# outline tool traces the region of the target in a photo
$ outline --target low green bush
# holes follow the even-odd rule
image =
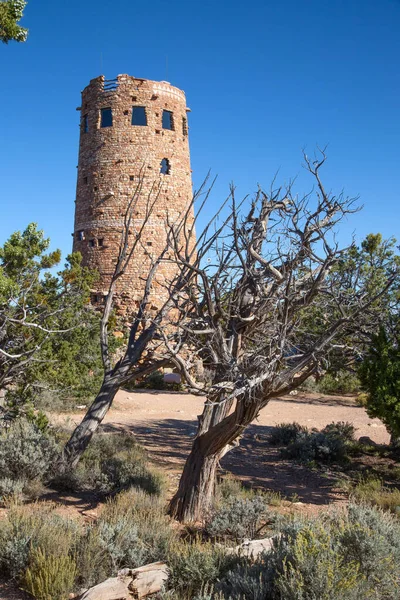
[[[76,575],[76,564],[73,558],[67,555],[57,556],[52,555],[48,556],[39,548],[31,550],[30,556],[29,565],[22,579],[22,588],[33,596],[37,600],[66,600],[73,587]]]
[[[356,502],[381,508],[392,512],[400,516],[400,489],[396,488],[390,488],[384,485],[383,481],[377,477],[372,476],[362,478],[354,482],[349,480],[342,483],[341,488],[348,493],[351,499]]]
[[[327,435],[322,432],[302,432],[295,440],[284,449],[284,455],[290,458],[295,459],[301,462],[310,462],[315,461],[328,462],[341,461],[347,456],[347,449],[345,441],[336,436]]]
[[[300,433],[307,432],[307,428],[295,422],[292,423],[282,423],[275,425],[269,437],[270,443],[274,445],[287,445],[295,441]]]
[[[296,519],[283,526],[271,552],[264,555],[255,565],[239,564],[217,586],[225,598],[240,598],[248,600],[357,600],[364,598],[387,600],[398,600],[400,593],[399,569],[400,565],[400,526],[398,521],[389,514],[373,508],[351,505],[347,512],[337,513],[321,516],[314,520],[306,519]]]
[[[228,571],[235,563],[237,559],[226,555],[225,551],[221,548],[209,542],[205,543],[197,539],[191,542],[180,542],[171,547],[168,557],[168,564],[170,571],[168,586],[176,593],[178,598],[193,599],[198,594],[197,598],[202,598],[202,592],[205,586],[214,582]]]
[[[106,495],[113,494],[134,487],[138,487],[145,490],[150,494],[161,495],[165,487],[165,479],[160,472],[149,466],[147,456],[143,448],[136,441],[133,436],[126,433],[118,433],[114,434],[99,434],[95,436],[75,469],[63,473],[54,478],[51,484],[59,489],[74,490],[91,490]]]
[[[168,556],[170,547],[176,540],[176,535],[169,518],[165,513],[165,507],[162,499],[150,495],[139,489],[133,489],[126,492],[119,494],[105,505],[96,523],[87,528],[81,539],[77,559],[79,578],[79,584],[84,587],[89,587],[96,584],[115,573],[121,568],[127,567],[132,568],[159,560],[164,560]]]
[[[320,461],[325,462],[342,461],[347,458],[348,453],[355,441],[355,428],[350,422],[337,422],[329,424],[320,432],[313,430],[311,431],[307,428],[296,423],[278,425],[272,433],[270,439],[272,444],[286,446],[282,451],[285,456],[304,462]]]
[[[332,394],[353,394],[359,392],[361,385],[359,380],[356,375],[347,371],[341,371],[334,375],[329,373],[328,373],[319,380],[316,385],[319,392],[329,395]]]
[[[248,498],[232,497],[225,499],[221,505],[213,509],[206,525],[206,532],[210,537],[215,539],[232,540],[236,542],[240,542],[247,538],[253,539],[255,538],[262,523],[269,515],[269,511],[266,498],[261,495],[257,495]]]
[[[0,430],[0,471],[2,479],[8,479],[24,481],[28,481],[36,479],[44,479],[49,477],[59,454],[59,449],[53,438],[28,421],[23,419],[19,419],[14,422],[6,429]]]
[[[79,527],[75,521],[63,518],[55,513],[55,505],[40,503],[32,508],[13,503],[8,510],[6,518],[0,521],[0,573],[4,576],[12,578],[21,579],[29,565],[32,552],[40,548],[48,557],[54,556],[58,557],[73,554],[78,543],[80,532]]]

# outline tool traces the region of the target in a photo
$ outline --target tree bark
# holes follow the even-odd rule
[[[75,429],[72,434],[64,449],[64,463],[68,466],[74,468],[79,461],[83,453],[89,444],[94,434],[97,430],[111,406],[115,396],[121,385],[119,378],[106,377],[103,381],[100,391],[81,422]]]
[[[194,443],[192,450],[186,461],[180,481],[178,490],[170,502],[169,511],[172,516],[180,521],[192,522],[202,520],[209,510],[214,496],[216,473],[219,462],[220,452],[207,455],[201,450],[201,438],[198,438]]]
[[[245,403],[242,399],[237,401],[235,411],[228,415],[232,404],[228,402],[210,406],[206,404],[203,414],[199,420],[199,433],[193,443],[192,449],[185,464],[177,492],[172,499],[169,506],[169,514],[180,521],[186,521],[190,522],[202,520],[209,510],[214,496],[216,473],[220,459],[225,455],[227,446],[241,436],[246,427],[254,420],[264,402]],[[207,422],[208,429],[204,430]]]

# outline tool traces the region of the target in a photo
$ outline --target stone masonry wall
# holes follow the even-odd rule
[[[186,100],[184,92],[166,82],[157,82],[119,74],[116,80],[107,83],[102,76],[92,80],[82,93],[80,140],[73,249],[82,253],[84,264],[99,271],[100,280],[92,298],[93,302],[100,304],[107,291],[116,262],[126,208],[139,184],[141,188],[139,200],[134,211],[131,236],[142,226],[148,197],[157,198],[155,207],[145,228],[142,240],[144,248],[139,246],[125,274],[118,282],[116,304],[120,312],[129,312],[135,309],[140,298],[150,262],[147,253],[156,258],[163,250],[166,238],[165,219],[174,219],[186,209],[192,197],[192,188],[188,137]],[[165,296],[165,287],[174,275],[174,265],[161,264],[152,292],[152,304],[159,306]],[[132,107],[144,107],[148,125],[132,125]],[[111,108],[113,126],[101,127],[101,109]],[[163,110],[172,112],[173,130],[163,128]],[[161,173],[162,159],[168,159],[169,173]]]

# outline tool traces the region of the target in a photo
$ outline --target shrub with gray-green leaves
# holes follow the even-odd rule
[[[17,420],[7,429],[0,431],[0,471],[2,479],[8,478],[11,479],[27,480],[42,479],[48,476],[55,464],[59,451],[56,443],[53,438],[40,430],[33,424],[23,420]]]
[[[230,539],[239,542],[247,538],[251,539],[255,537],[261,525],[262,521],[266,519],[269,514],[268,506],[264,497],[260,495],[247,498],[239,497],[232,497],[224,500],[222,504],[213,510],[206,525],[206,532],[211,538],[222,539]]]
[[[400,524],[393,516],[375,508],[351,505],[347,512],[320,515],[317,519],[297,519],[284,525],[270,552],[261,557],[255,565],[240,564],[227,575],[217,587],[226,598],[242,598],[246,600],[356,600],[364,599],[397,600],[400,596]]]
[[[355,428],[351,423],[345,422],[330,423],[321,431],[309,430],[305,427],[300,426],[296,423],[279,426],[279,433],[275,435],[275,444],[280,439],[279,444],[286,446],[281,452],[286,456],[304,462],[320,461],[324,462],[343,461],[347,456],[349,450],[354,441]]]
[[[295,441],[298,435],[302,433],[307,432],[307,428],[303,426],[296,422],[291,423],[282,423],[275,425],[270,434],[269,440],[272,445],[287,445]]]

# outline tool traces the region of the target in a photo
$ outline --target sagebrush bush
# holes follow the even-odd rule
[[[22,499],[25,483],[25,481],[20,479],[14,479],[8,477],[0,479],[0,503],[4,503],[4,501],[10,498],[18,499],[18,498]]]
[[[97,583],[112,575],[121,568],[126,567],[134,568],[158,560],[164,560],[168,555],[170,547],[176,541],[176,535],[171,526],[171,522],[165,513],[165,507],[161,499],[147,494],[141,490],[133,489],[118,495],[107,503],[103,508],[96,523],[87,528],[81,540],[77,559],[79,574],[79,583],[83,586],[88,587]]]
[[[200,595],[205,585],[214,582],[226,572],[236,561],[236,559],[226,555],[223,549],[209,542],[205,543],[197,539],[191,542],[182,542],[174,544],[171,548],[168,555],[168,564],[170,572],[170,576],[168,582],[168,586],[174,590],[181,597],[191,599],[199,593]]]
[[[344,440],[335,435],[328,435],[321,432],[301,432],[292,443],[290,443],[284,451],[285,456],[298,460],[302,462],[320,461],[324,462],[341,461],[347,456],[347,448]]]
[[[275,540],[273,549],[253,565],[239,564],[226,576],[218,586],[226,598],[243,598],[251,600],[358,600],[366,598],[386,600],[398,600],[400,593],[399,569],[400,565],[400,523],[390,515],[374,508],[351,505],[347,512],[336,512],[313,519],[297,519],[283,525],[280,534]]]
[[[213,509],[206,525],[206,532],[210,537],[220,539],[230,539],[238,542],[248,538],[254,538],[260,528],[262,521],[266,519],[269,514],[268,506],[265,497],[257,494],[252,497],[245,498],[241,497],[230,497],[225,499],[222,504]]]
[[[31,551],[39,548],[48,556],[65,556],[74,552],[78,542],[80,533],[79,527],[75,521],[61,517],[55,513],[55,506],[51,504],[39,503],[32,508],[15,504],[10,506],[6,518],[0,521],[0,573],[8,577],[20,579],[28,566]]]
[[[125,433],[116,434],[99,434],[95,436],[83,455],[81,460],[76,468],[72,470],[68,470],[54,479],[52,484],[60,489],[75,490],[79,489],[86,490],[91,490],[107,495],[134,487],[139,487],[151,494],[161,495],[165,487],[165,479],[161,473],[148,465],[148,460],[144,449],[138,444],[133,436]]]
[[[42,479],[48,477],[54,467],[56,459],[59,455],[59,450],[57,444],[51,436],[37,428],[34,424],[22,419],[18,419],[7,429],[0,430],[0,469],[1,477],[16,480],[27,480]]]
[[[307,432],[307,428],[295,422],[291,423],[282,423],[275,425],[269,437],[270,443],[274,445],[287,445],[296,440],[297,437],[300,433]]]
[[[357,393],[360,389],[361,384],[357,376],[354,374],[347,371],[341,371],[334,375],[329,373],[328,373],[321,378],[317,383],[317,388],[319,392],[329,395],[330,394],[350,394]]]
[[[283,453],[287,457],[296,459],[303,462],[320,461],[326,462],[341,461],[346,458],[350,449],[355,442],[354,440],[355,428],[351,423],[345,422],[337,422],[329,424],[321,431],[311,431],[307,428],[296,423],[278,425],[271,435],[271,443],[284,446]]]
[[[355,438],[355,433],[356,429],[352,423],[343,421],[339,421],[337,422],[333,422],[325,426],[325,427],[322,431],[325,435],[336,436],[347,442],[354,442]]]

